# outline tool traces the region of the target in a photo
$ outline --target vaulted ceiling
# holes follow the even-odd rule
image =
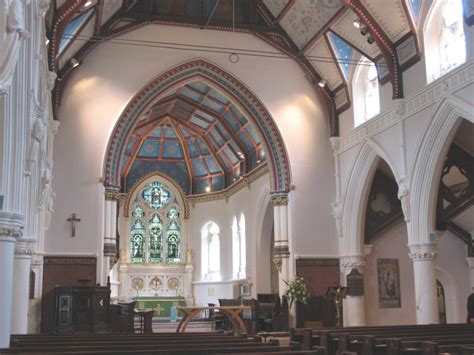
[[[332,136],[338,136],[338,115],[352,105],[348,84],[362,55],[377,64],[379,78],[382,83],[390,82],[394,98],[403,98],[402,72],[418,60],[420,55],[415,29],[422,4],[421,0],[236,0],[234,8],[232,0],[61,0],[55,0],[48,17],[49,59],[50,69],[57,72],[58,78],[54,92],[54,107],[56,114],[60,104],[62,92],[75,64],[82,61],[95,46],[143,26],[153,23],[251,33],[273,46],[278,54],[288,56],[297,62],[326,106]],[[323,80],[327,83],[323,88],[318,85]],[[360,29],[354,26],[358,22]]]
[[[253,126],[245,115],[227,98],[201,81],[196,80],[169,91],[149,110],[141,116],[127,142],[122,164],[121,176],[125,181],[126,192],[146,174],[158,171],[174,179],[188,195],[223,190],[240,179],[242,175],[252,171],[265,161],[263,146]]]

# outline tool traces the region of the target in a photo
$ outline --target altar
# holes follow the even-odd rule
[[[135,309],[151,309],[154,311],[153,316],[156,317],[162,317],[167,318],[171,317],[171,307],[186,307],[186,300],[182,297],[159,297],[157,296],[143,297],[135,297],[136,301]],[[178,316],[182,316],[180,312],[178,312]]]

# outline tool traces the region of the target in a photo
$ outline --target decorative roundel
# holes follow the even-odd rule
[[[160,278],[155,276],[150,280],[149,285],[150,289],[154,290],[155,291],[161,288],[163,283],[163,280]]]
[[[179,289],[180,283],[179,279],[175,277],[168,279],[168,289],[173,291],[177,291]]]
[[[139,277],[134,277],[136,278],[133,278],[131,283],[132,285],[132,289],[136,290],[137,291],[142,290],[144,286],[144,282],[143,278]]]

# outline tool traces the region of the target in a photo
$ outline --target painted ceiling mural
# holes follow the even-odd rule
[[[139,119],[128,139],[121,164],[122,169],[121,173],[127,191],[144,176],[153,172],[159,172],[174,179],[187,194],[198,194],[223,190],[240,179],[243,174],[250,172],[266,161],[262,143],[250,121],[229,99],[202,81],[196,80],[182,85],[165,93],[159,101]]]
[[[403,97],[402,72],[415,63],[421,57],[415,27],[424,0],[240,0],[236,2],[229,0],[190,0],[184,1],[162,0],[74,0],[68,1],[54,0],[47,17],[49,45],[49,70],[57,71],[58,79],[53,93],[54,111],[57,116],[63,90],[74,68],[97,46],[106,41],[149,24],[158,24],[250,33],[270,44],[278,51],[296,61],[327,109],[331,136],[338,136],[338,115],[351,106],[350,87],[351,76],[363,55],[377,64],[378,76],[382,84],[390,82],[394,99]],[[318,86],[322,81],[328,85]]]

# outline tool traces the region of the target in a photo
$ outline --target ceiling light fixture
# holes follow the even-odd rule
[[[70,63],[74,69],[75,68],[78,66],[79,66],[80,63],[79,62],[76,58],[72,58],[70,61]]]
[[[357,18],[353,20],[353,23],[354,27],[358,28],[359,29],[361,28],[362,24],[361,20],[358,18]]]
[[[367,41],[369,44],[373,44],[374,43],[374,39],[372,35],[370,33],[368,37],[367,36]]]
[[[90,6],[91,4],[92,6],[92,1],[87,1],[84,6],[85,8]]]
[[[205,187],[205,190],[207,193],[211,191],[211,186],[209,185]]]
[[[49,38],[46,37],[45,42],[45,44],[47,47],[50,41]]]
[[[318,86],[321,86],[319,87],[324,88],[326,86],[327,82],[326,78],[322,79],[321,79],[318,84]]]

